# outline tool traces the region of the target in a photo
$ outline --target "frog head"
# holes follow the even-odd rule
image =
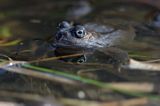
[[[58,29],[58,30],[55,37],[55,42],[57,47],[69,47],[84,48],[88,48],[91,42],[90,41],[92,38],[92,34],[88,31],[87,30],[83,25],[73,25],[68,22],[64,21],[60,23],[59,22]]]

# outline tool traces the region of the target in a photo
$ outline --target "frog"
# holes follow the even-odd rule
[[[128,54],[127,52],[117,48],[119,44],[123,44],[126,42],[124,41],[129,41],[134,39],[135,35],[134,29],[131,27],[129,27],[125,29],[118,29],[111,26],[102,25],[94,23],[78,24],[76,24],[70,23],[66,21],[61,21],[63,22],[60,22],[57,28],[58,29],[54,37],[54,42],[51,43],[52,47],[54,47],[56,56],[61,55],[63,55],[75,53],[82,53],[84,54],[80,56],[71,60],[73,62],[81,62],[79,63],[86,62],[87,60],[87,55],[86,57],[87,52],[95,54],[93,53],[96,52],[101,52],[106,51],[104,52],[107,58],[110,57],[108,60],[113,63],[117,63],[119,64],[128,62]],[[113,59],[114,61],[114,62],[112,61]]]

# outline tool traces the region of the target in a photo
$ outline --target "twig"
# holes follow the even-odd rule
[[[62,83],[64,84],[77,85],[77,82],[73,80],[66,78],[62,76],[55,75],[48,73],[46,73],[42,72],[29,69],[22,68],[16,67],[7,67],[7,69],[6,67],[7,71],[14,72],[16,73],[25,75],[34,77],[43,79],[52,81]]]
[[[28,101],[33,102],[38,104],[39,103],[43,104],[47,106],[47,104],[50,106],[56,106],[54,105],[59,106],[61,105],[56,103],[58,102],[56,102],[54,97],[43,97],[37,94],[22,93],[10,91],[0,91],[0,97],[7,98],[13,98],[10,100],[14,100],[14,97],[16,101],[17,99],[20,100],[28,102]],[[0,105],[1,106],[25,106],[23,105],[22,104],[22,103],[18,105],[17,104],[19,103],[8,101],[2,102],[1,100]]]
[[[148,100],[147,98],[138,98],[126,100],[122,100],[110,102],[104,102],[90,101],[84,100],[72,99],[68,99],[62,98],[64,99],[60,99],[61,102],[66,105],[73,106],[136,106],[143,105],[147,105],[149,101]]]
[[[156,62],[160,62],[160,59],[153,59],[155,60],[150,60],[144,62],[151,63]]]
[[[160,71],[160,64],[156,63],[151,63],[145,62],[137,61],[133,59],[130,59],[130,61],[128,65],[122,66],[125,68],[130,69],[134,69],[132,70],[136,69],[141,70],[154,71]]]
[[[80,53],[76,54],[66,55],[63,56],[51,57],[38,60],[29,61],[29,63],[41,62],[53,60],[63,59],[64,58],[75,57],[83,55],[85,53]]]

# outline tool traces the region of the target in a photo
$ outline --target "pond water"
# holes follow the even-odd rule
[[[160,58],[160,10],[159,12],[160,5],[157,3],[146,1],[146,2],[142,0],[133,2],[129,0],[120,1],[90,0],[86,1],[64,0],[51,0],[53,1],[47,0],[22,0],[24,1],[16,0],[12,1],[8,0],[0,0],[0,54],[4,54],[16,60],[27,61],[32,61],[49,57],[54,56],[54,50],[52,49],[48,50],[45,42],[55,36],[57,29],[58,23],[64,20],[71,22],[84,24],[89,23],[96,23],[104,25],[110,25],[116,28],[121,29],[127,29],[130,25],[135,29],[136,36],[133,41],[126,42],[122,42],[122,44],[117,47],[128,52],[130,58],[133,58],[137,60],[144,61],[158,59]],[[72,64],[59,60],[54,60],[42,62],[37,62],[33,65],[41,66],[69,73],[104,82],[152,82],[157,83],[160,79],[158,72],[150,72],[135,70],[123,70],[119,71],[113,67],[103,66],[106,60],[105,58],[105,54],[97,52],[90,58],[89,63],[96,63],[96,65],[92,64],[93,65],[81,64]],[[0,80],[1,81],[0,88],[1,90],[5,90],[36,93],[43,95],[53,95],[56,97],[67,97],[78,98],[77,95],[80,90],[85,91],[86,95],[86,99],[95,100],[108,100],[107,96],[106,98],[102,92],[98,93],[96,92],[100,89],[89,86],[82,86],[82,88],[75,86],[68,86],[59,84],[30,77],[15,74],[11,73],[5,73]],[[114,96],[119,99],[124,98],[120,95],[114,95],[112,93],[110,98],[112,100]],[[41,39],[44,41],[38,41],[34,39]]]

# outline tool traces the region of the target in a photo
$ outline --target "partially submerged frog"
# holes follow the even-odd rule
[[[69,23],[69,22],[64,21],[59,24],[57,33],[56,34],[54,41],[53,46],[56,47],[56,54],[60,54],[63,55],[75,53],[79,52],[83,52],[84,54],[84,55],[80,57],[78,58],[82,59],[83,56],[84,62],[85,60],[86,62],[85,53],[85,52],[89,51],[93,52],[98,50],[99,51],[105,51],[109,50],[109,55],[113,55],[110,57],[114,57],[114,59],[118,59],[122,58],[120,57],[125,54],[127,59],[123,59],[126,60],[128,59],[128,56],[126,52],[123,52],[117,49],[117,51],[115,49],[109,49],[118,45],[124,43],[124,41],[128,41],[129,39],[133,39],[133,38],[135,35],[133,28],[130,27],[125,30],[121,29],[116,29],[112,27],[108,26],[101,25],[89,23],[90,24],[80,25],[81,24],[74,25]],[[117,52],[119,52],[118,53],[114,53]],[[116,56],[112,56],[115,55],[116,54]],[[79,61],[78,59],[77,61]],[[116,60],[118,61],[120,60]]]
[[[91,23],[84,25],[72,25],[69,23],[65,21],[64,21],[59,24],[57,33],[55,38],[55,42],[54,42],[57,47],[73,47],[87,49],[94,49],[108,47],[117,45],[124,42],[121,42],[126,40],[133,39],[133,38],[135,35],[134,30],[131,28],[126,28],[126,30],[116,29],[113,28],[108,26],[101,26],[97,24],[91,24]]]

